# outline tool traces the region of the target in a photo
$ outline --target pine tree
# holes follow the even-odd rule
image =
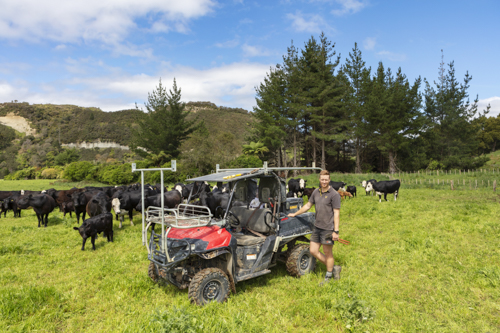
[[[181,144],[202,124],[197,122],[197,117],[193,120],[187,120],[190,112],[185,109],[185,103],[181,102],[181,89],[177,87],[176,80],[174,80],[172,89],[167,92],[160,79],[159,84],[153,92],[148,94],[148,99],[145,104],[146,112],[141,118],[137,120],[138,127],[134,129],[132,133],[134,137],[134,147],[141,147],[145,149],[149,152],[157,155],[163,152],[165,157],[163,163],[170,159],[179,157]],[[144,150],[138,149],[138,153],[144,154]]]

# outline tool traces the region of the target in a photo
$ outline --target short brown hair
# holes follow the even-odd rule
[[[330,172],[329,171],[325,169],[326,170],[322,170],[319,175],[321,176],[324,175],[330,176]]]

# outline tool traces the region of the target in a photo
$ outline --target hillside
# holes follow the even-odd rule
[[[111,112],[104,112],[97,108],[88,108],[71,105],[35,104],[25,103],[0,103],[0,117],[10,116],[11,122],[3,123],[21,132],[44,138],[49,137],[57,140],[62,144],[99,141],[104,142],[115,142],[122,145],[129,145],[131,139],[129,126],[134,126],[135,120],[140,116],[142,111],[134,109]],[[206,102],[191,102],[186,105],[193,112],[191,117],[198,115],[200,120],[204,120],[210,133],[214,132],[227,131],[235,135],[240,142],[245,136],[249,129],[249,125],[253,120],[253,114],[242,109],[219,107],[212,103]],[[28,124],[34,132],[26,128]],[[23,123],[23,118],[27,121]]]

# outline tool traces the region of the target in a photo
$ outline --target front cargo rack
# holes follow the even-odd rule
[[[181,228],[190,228],[204,226],[208,225],[211,221],[212,215],[208,207],[188,204],[181,204],[176,208],[171,209],[158,207],[149,206],[146,212],[146,220],[148,224],[153,223],[162,224],[162,215],[166,227]]]

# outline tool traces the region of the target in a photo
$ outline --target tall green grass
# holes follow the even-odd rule
[[[96,241],[96,252],[87,244],[86,251],[81,251],[81,236],[71,228],[76,225],[76,218],[64,217],[57,210],[49,216],[48,228],[38,228],[34,211],[23,210],[21,218],[14,219],[11,212],[0,219],[0,331],[5,332],[330,332],[500,332],[500,214],[499,195],[490,190],[460,191],[402,188],[400,200],[379,203],[377,198],[366,196],[360,187],[358,197],[342,202],[340,237],[350,241],[352,245],[335,244],[334,249],[335,262],[343,266],[340,280],[319,288],[318,284],[323,278],[326,268],[320,263],[315,273],[297,279],[288,276],[283,263],[273,268],[270,274],[236,284],[237,293],[230,296],[228,302],[199,307],[190,304],[185,290],[181,290],[169,285],[152,283],[147,275],[147,252],[141,241],[140,214],[134,217],[135,226],[114,224],[115,241],[109,244],[102,235]],[[36,180],[22,185],[24,189],[40,189],[48,187]],[[311,175],[309,185],[317,181],[317,175]],[[0,182],[0,190],[6,190],[6,182]]]

